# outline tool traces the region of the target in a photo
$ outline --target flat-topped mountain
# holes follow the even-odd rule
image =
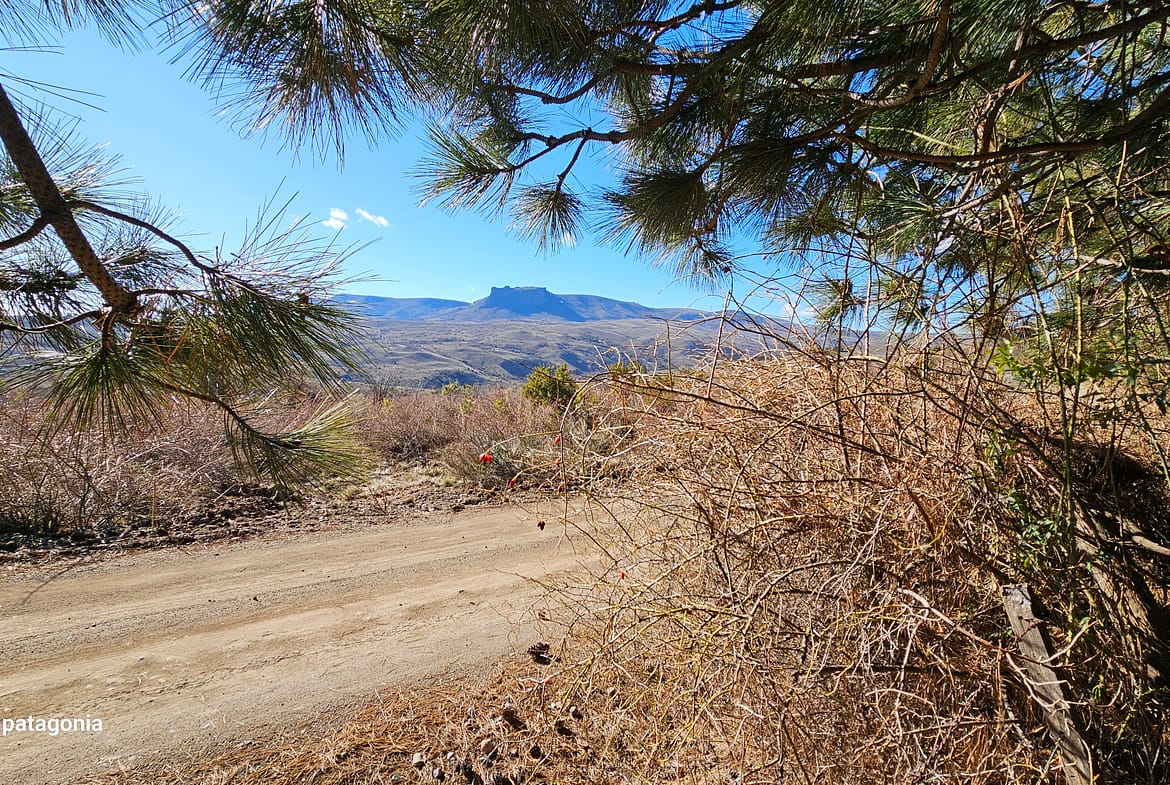
[[[457,318],[477,321],[481,320],[527,318],[547,318],[568,321],[586,321],[585,317],[562,297],[554,294],[542,287],[492,287],[489,296],[459,309]]]
[[[720,338],[720,316],[692,309],[652,308],[635,303],[590,295],[558,295],[542,287],[493,287],[487,297],[471,302],[432,298],[396,298],[351,294],[337,295],[336,301],[365,317],[365,347],[370,364],[359,379],[407,387],[438,387],[451,382],[475,384],[513,384],[526,378],[537,365],[567,364],[573,373],[584,377],[601,371],[614,362],[637,361],[653,372],[701,364],[720,340],[721,351],[759,352],[765,342],[753,334],[735,337],[731,328]]]
[[[543,287],[506,287],[493,287],[487,297],[471,302],[431,298],[396,298],[349,294],[339,295],[335,300],[370,318],[404,320],[428,320],[474,322],[526,319],[545,321],[584,322],[629,319],[668,319],[690,321],[706,318],[709,314],[692,309],[672,308],[652,308],[635,303],[591,295],[561,295],[552,293]]]

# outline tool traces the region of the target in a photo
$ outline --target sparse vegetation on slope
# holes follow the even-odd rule
[[[293,3],[283,15],[215,3],[185,23],[197,74],[228,84],[238,68],[244,104],[267,125],[278,119],[295,143],[342,144],[349,123],[374,132],[417,101],[434,111],[424,194],[449,206],[509,215],[514,229],[549,249],[589,232],[672,266],[679,276],[733,291],[740,281],[786,297],[836,330],[838,355],[813,351],[720,363],[705,374],[619,373],[572,398],[551,470],[558,488],[588,491],[601,511],[586,535],[608,558],[590,583],[559,589],[565,633],[561,694],[611,730],[563,757],[500,773],[493,765],[417,770],[420,778],[649,782],[661,779],[883,783],[1167,782],[1170,557],[1166,275],[1170,260],[1166,26],[1170,10],[1159,3],[619,3],[493,4],[475,0],[382,4],[377,31],[345,0],[322,28],[319,5]],[[448,442],[476,481],[492,484],[542,468],[546,457],[526,428],[491,445]],[[329,755],[288,765],[261,749],[254,760],[215,777],[276,781],[380,779],[377,763],[357,770]],[[96,323],[133,325],[133,297],[95,282],[110,310]],[[612,152],[614,183],[580,181],[592,152]],[[794,261],[800,282],[776,280],[772,255]],[[376,725],[379,743],[404,731],[390,720]],[[530,373],[531,351],[500,371]],[[318,68],[302,69],[304,51],[326,53]],[[862,335],[867,348],[849,353],[847,336]],[[231,298],[215,302],[229,316],[241,307]],[[464,742],[438,741],[461,760]],[[313,300],[285,303],[300,317]]]
[[[331,505],[336,498],[365,499],[373,505],[351,507],[351,517],[380,517],[403,512],[381,508],[417,502],[420,508],[454,506],[487,499],[489,490],[529,491],[555,488],[553,441],[560,423],[548,406],[523,399],[518,390],[452,385],[444,390],[356,396],[350,399],[346,416],[354,422],[347,448],[365,462],[368,478],[321,483],[295,494],[259,482],[234,460],[215,409],[190,402],[174,406],[151,427],[124,431],[114,438],[99,428],[60,433],[46,427],[45,405],[34,396],[10,396],[0,401],[0,560],[23,560],[96,553],[260,534],[305,525],[317,528],[304,509]],[[270,400],[263,422],[278,427],[302,418],[316,406],[311,395]],[[490,465],[481,464],[475,457],[487,449],[498,458]]]
[[[1167,445],[1169,423],[1153,404],[1140,412],[1141,429],[1085,418],[1062,434],[1049,419],[1058,387],[1033,393],[963,357],[904,350],[888,361],[809,355],[723,365],[710,377],[676,376],[668,393],[644,377],[623,376],[611,425],[634,423],[627,480],[604,503],[594,535],[608,556],[591,586],[565,592],[561,618],[578,655],[579,683],[603,685],[622,679],[644,692],[642,727],[654,730],[660,768],[633,776],[642,783],[669,776],[674,761],[710,744],[709,760],[743,773],[744,781],[1021,783],[1072,778],[1070,756],[1045,729],[1048,712],[1005,610],[1005,589],[1027,585],[1052,644],[1050,663],[1067,683],[1066,708],[1082,739],[1084,757],[1104,781],[1163,782],[1167,777],[1166,607],[1170,594],[1165,486],[1157,456]]]
[[[1164,614],[1170,582],[1163,546],[1170,538],[1156,449],[1165,446],[1170,424],[1151,402],[1140,433],[1089,419],[1077,421],[1066,442],[1045,418],[1060,388],[1022,390],[1014,379],[958,356],[903,350],[885,361],[810,353],[722,363],[712,373],[656,376],[633,370],[595,379],[580,392],[554,439],[557,477],[591,499],[592,523],[566,532],[604,554],[594,573],[570,585],[548,585],[548,618],[557,626],[534,664],[510,667],[483,691],[465,685],[387,698],[335,735],[276,747],[259,746],[173,773],[167,782],[295,783],[373,781],[649,783],[653,782],[1020,783],[1071,781],[1069,758],[1049,733],[1028,658],[1005,612],[1004,589],[1026,584],[1052,643],[1051,664],[1067,684],[1068,710],[1099,781],[1163,783],[1168,776]],[[1110,526],[1141,530],[1140,540]]]

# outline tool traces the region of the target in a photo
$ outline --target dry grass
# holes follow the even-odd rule
[[[1092,416],[1054,421],[1052,392],[1025,393],[965,359],[906,353],[884,362],[795,355],[724,363],[710,376],[598,378],[559,424],[527,406],[429,394],[380,405],[365,437],[372,448],[428,424],[426,443],[470,479],[491,483],[517,475],[536,477],[542,487],[574,489],[590,498],[594,516],[570,534],[590,541],[604,556],[596,572],[578,584],[547,586],[558,638],[554,664],[509,664],[484,688],[453,684],[390,696],[332,734],[242,749],[149,774],[147,780],[166,783],[589,782],[879,783],[920,782],[985,785],[1063,782],[1061,758],[1046,730],[1000,599],[1004,585],[1026,582],[1038,599],[1056,648],[1053,663],[1065,679],[1103,781],[1159,784],[1170,780],[1164,625],[1170,569],[1158,548],[1170,541],[1166,483],[1156,464],[1170,446],[1166,417],[1142,410],[1126,421]],[[489,468],[476,459],[485,450],[497,457]]]
[[[235,471],[223,437],[221,420],[199,406],[176,406],[167,412],[158,428],[127,433],[81,432],[56,432],[46,429],[44,408],[31,398],[10,398],[0,401],[0,534],[52,535],[70,531],[99,530],[115,536],[119,528],[149,525],[196,513],[209,497],[246,480]]]
[[[10,550],[39,541],[86,535],[114,541],[125,533],[202,515],[227,494],[273,495],[271,487],[237,470],[224,437],[221,413],[187,402],[174,404],[157,422],[137,430],[72,432],[46,429],[44,408],[33,396],[0,399],[0,535]],[[355,448],[365,451],[372,469],[393,471],[405,464],[437,464],[442,476],[435,480],[471,484],[486,488],[550,487],[554,479],[552,448],[557,424],[549,409],[524,401],[517,391],[461,387],[449,392],[416,392],[374,401],[366,396],[353,398]],[[315,409],[318,403],[309,397],[270,405],[259,422],[274,429],[293,427]],[[477,459],[485,451],[494,455],[490,465]],[[332,492],[327,488],[306,490],[308,494]]]
[[[360,437],[363,444],[387,463],[434,459],[442,463],[455,479],[488,488],[548,486],[551,478],[545,467],[554,459],[546,455],[560,427],[550,408],[525,400],[517,389],[494,389],[452,385],[439,391],[418,391],[368,401],[364,407]],[[492,456],[491,462],[480,461],[480,456],[486,453]]]
[[[592,585],[562,592],[565,635],[585,652],[580,679],[603,685],[622,679],[646,692],[641,726],[665,763],[698,746],[711,748],[710,759],[743,773],[745,782],[883,783],[888,782],[1019,783],[1058,781],[1061,763],[1029,688],[1001,601],[1002,586],[1022,581],[1041,599],[1062,667],[1101,772],[1127,782],[1166,782],[1167,688],[1159,673],[1168,570],[1165,560],[1136,548],[1105,550],[1111,509],[1167,542],[1165,503],[1132,504],[1133,495],[1164,500],[1165,479],[1141,461],[1167,445],[1165,422],[1146,412],[1141,434],[1100,427],[1090,417],[1077,423],[1067,450],[1053,439],[1035,398],[1010,390],[999,378],[961,361],[906,355],[892,362],[838,362],[812,356],[726,364],[711,378],[678,377],[666,393],[659,380],[641,379],[598,397],[622,402],[593,424],[596,431],[632,430],[623,491],[591,531],[608,558]],[[588,453],[571,465],[605,471],[615,457]],[[648,783],[667,773],[651,766],[628,779]],[[1090,531],[1080,513],[1099,511]]]
[[[564,665],[551,650],[554,661],[539,665],[523,655],[499,665],[487,679],[459,678],[387,692],[374,702],[356,709],[331,729],[312,725],[196,757],[178,758],[85,781],[90,785],[144,782],[167,785],[385,785],[414,782],[513,785],[542,782],[611,785],[633,781],[666,780],[693,785],[739,781],[742,773],[723,764],[714,743],[695,743],[672,751],[662,746],[659,732],[644,722],[653,696],[630,679],[620,679],[605,686],[578,681],[579,670]]]

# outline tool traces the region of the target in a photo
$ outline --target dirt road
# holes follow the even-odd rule
[[[312,534],[275,542],[256,542],[127,556],[98,566],[75,569],[50,581],[25,576],[0,579],[0,721],[11,720],[0,740],[0,783],[71,783],[89,774],[230,739],[246,739],[266,727],[295,725],[332,707],[371,696],[381,687],[457,670],[472,670],[537,639],[530,612],[536,589],[525,580],[573,567],[579,559],[560,538],[557,525],[538,531],[533,513],[497,508],[424,519],[405,525],[350,532]],[[31,730],[29,718],[88,718],[88,730]]]

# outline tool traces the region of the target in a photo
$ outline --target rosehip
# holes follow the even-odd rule
[[[491,463],[493,459],[492,455],[486,452],[480,454],[479,459],[480,463]]]

